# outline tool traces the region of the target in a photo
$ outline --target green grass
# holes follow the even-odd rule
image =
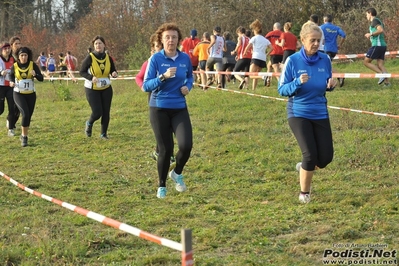
[[[133,81],[115,81],[108,141],[101,141],[99,121],[94,124],[92,139],[84,136],[84,123],[90,113],[82,84],[37,83],[37,104],[29,134],[29,147],[21,148],[18,137],[8,138],[4,125],[1,139],[0,170],[25,185],[47,195],[90,210],[139,228],[153,234],[179,242],[181,228],[191,228],[193,232],[194,257],[196,265],[321,265],[324,250],[341,243],[369,244],[380,243],[388,244],[388,249],[398,249],[399,226],[398,219],[398,189],[399,123],[397,119],[330,109],[335,149],[334,161],[325,169],[316,172],[312,186],[312,202],[302,206],[297,199],[299,187],[295,165],[301,158],[299,149],[287,123],[285,102],[213,90],[206,92],[194,89],[187,98],[194,131],[194,145],[191,157],[184,171],[188,192],[179,194],[169,179],[167,199],[163,200],[156,199],[157,179],[155,163],[149,156],[154,146],[154,139],[148,118],[147,95],[139,91]],[[106,226],[20,190],[4,179],[0,179],[0,265],[181,265],[181,253]],[[395,79],[389,89],[376,85],[377,79],[347,79],[345,86],[328,94],[329,105],[384,113],[399,114],[398,83]],[[334,65],[341,72],[369,72],[359,63]],[[275,80],[270,88],[259,86],[255,93],[278,97]],[[387,68],[393,73],[399,70],[397,60],[387,60]],[[5,113],[0,122],[5,124]],[[237,85],[229,84],[232,90]]]

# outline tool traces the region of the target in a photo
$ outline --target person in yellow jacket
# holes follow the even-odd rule
[[[105,51],[105,39],[101,36],[95,36],[92,41],[92,44],[94,48],[83,61],[79,74],[85,78],[84,86],[86,93],[86,97],[92,111],[90,118],[86,122],[85,132],[88,137],[91,137],[92,133],[92,129],[94,122],[101,118],[101,139],[108,139],[107,131],[108,129],[110,118],[110,111],[113,93],[110,77],[116,78],[118,76],[113,59]]]
[[[14,92],[13,93],[14,100],[17,107],[22,115],[21,128],[21,135],[20,139],[22,148],[28,146],[28,131],[30,124],[32,115],[35,109],[36,97],[34,82],[34,78],[42,82],[44,78],[38,66],[33,62],[32,51],[26,47],[21,47],[16,51],[17,60],[11,68],[10,71],[10,87],[13,87]]]

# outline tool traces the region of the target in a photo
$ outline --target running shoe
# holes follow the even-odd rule
[[[92,126],[88,121],[86,121],[85,132],[87,136],[87,137],[91,137],[92,135],[92,128],[93,124]]]
[[[264,80],[264,86],[270,87],[271,77],[267,76],[266,76]]]
[[[310,202],[310,194],[306,194],[300,193],[299,196],[299,201],[302,203],[306,204]]]
[[[242,90],[246,82],[244,79],[240,82],[239,89]]]
[[[391,83],[387,82],[389,83],[384,83],[384,87],[390,87],[391,85]]]
[[[161,199],[165,198],[166,196],[167,191],[166,187],[159,187],[157,191],[157,197]]]
[[[379,79],[378,84],[379,85],[380,85],[384,82],[386,78],[384,77],[383,77]]]
[[[14,129],[9,129],[8,132],[8,136],[10,137],[14,137],[15,136],[15,132]]]
[[[108,140],[109,139],[106,133],[102,133],[100,136],[100,138],[104,140]]]
[[[301,168],[302,164],[302,162],[298,162],[296,165],[296,170],[299,172]]]
[[[169,176],[175,183],[176,184],[175,187],[177,191],[182,192],[186,191],[187,188],[183,180],[184,177],[181,174],[179,175],[174,172],[174,170],[172,170],[171,172],[170,170]]]
[[[345,78],[340,78],[339,81],[339,86],[341,87],[345,86],[344,85]]]
[[[28,146],[28,136],[22,136],[21,134],[20,138],[21,142],[21,146],[24,147]]]
[[[151,156],[156,162],[158,160],[158,156],[159,154],[155,151],[154,150],[151,154]]]

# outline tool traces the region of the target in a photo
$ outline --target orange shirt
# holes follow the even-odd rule
[[[297,41],[298,41],[296,36],[293,33],[289,32],[284,32],[283,34],[282,32],[280,39],[282,40],[284,39],[285,41],[283,49],[284,51],[287,50],[291,50],[295,51],[296,49]]]
[[[198,57],[198,60],[201,61],[207,60],[209,56],[207,51],[210,44],[210,42],[208,41],[201,41],[203,42],[199,42],[195,47],[193,51],[193,55]]]

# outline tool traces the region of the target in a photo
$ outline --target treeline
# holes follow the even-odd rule
[[[272,25],[276,22],[284,23],[290,21],[294,23],[294,33],[298,34],[302,24],[308,20],[310,14],[317,14],[321,17],[326,14],[331,14],[334,18],[334,23],[342,27],[347,34],[347,39],[340,53],[365,53],[370,43],[364,36],[368,29],[369,23],[366,19],[365,10],[369,7],[375,7],[385,24],[388,43],[388,50],[397,50],[399,42],[399,23],[397,19],[399,12],[399,0],[382,0],[376,1],[368,0],[281,0],[277,1],[257,0],[200,0],[88,0],[0,0],[0,32],[1,40],[6,40],[15,35],[21,36],[23,44],[32,48],[37,56],[41,51],[56,53],[70,51],[81,61],[85,55],[87,49],[91,44],[91,39],[96,35],[103,35],[106,41],[107,48],[116,59],[118,69],[129,68],[137,69],[149,55],[149,37],[159,25],[165,22],[174,22],[179,25],[184,35],[188,36],[191,29],[196,28],[200,36],[205,31],[211,32],[216,25],[221,26],[223,31],[231,31],[234,36],[237,26],[248,27],[251,22],[257,18],[262,21],[264,34],[273,29]]]

